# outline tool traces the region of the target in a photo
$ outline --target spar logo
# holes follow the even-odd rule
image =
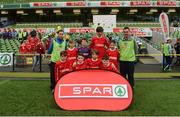
[[[128,94],[127,85],[125,84],[60,84],[58,94],[59,98],[128,98]]]
[[[9,54],[5,54],[0,57],[0,62],[2,65],[6,65],[10,63],[11,61],[11,56]]]

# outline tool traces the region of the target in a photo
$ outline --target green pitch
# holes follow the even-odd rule
[[[52,116],[57,115],[65,115],[72,116],[79,115],[83,116],[87,115],[92,116],[99,115],[104,116],[108,116],[139,115],[155,115],[153,116],[162,115],[170,115],[174,116],[176,115],[180,115],[180,98],[179,100],[180,94],[180,80],[140,80],[136,81],[135,94],[134,103],[130,106],[128,110],[123,111],[119,112],[114,112],[92,111],[66,111],[62,110],[57,106],[49,89],[49,80],[43,81],[29,81],[21,80],[23,81],[7,80],[0,80],[0,115],[2,116],[6,115],[10,116],[15,115],[13,116],[19,115],[23,116],[28,115]]]

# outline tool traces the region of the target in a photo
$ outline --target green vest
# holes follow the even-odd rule
[[[136,60],[135,51],[135,44],[134,40],[120,40],[118,44],[119,46],[119,50],[120,56],[119,60],[122,61],[135,61]]]
[[[163,53],[165,56],[169,56],[170,52],[170,47],[169,46],[171,45],[167,44],[164,44],[163,47]]]
[[[18,33],[18,38],[22,38],[23,37],[23,33],[21,32]]]
[[[53,48],[51,56],[51,60],[52,62],[56,62],[60,60],[60,52],[64,51],[65,50],[66,42],[67,41],[63,41],[61,44],[57,43],[54,39],[53,41]]]

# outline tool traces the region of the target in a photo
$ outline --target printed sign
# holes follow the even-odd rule
[[[13,53],[0,53],[0,66],[9,66],[13,64]]]
[[[117,84],[119,85],[109,84],[65,84],[63,85],[59,85],[59,98],[128,98],[128,96],[127,85],[123,84],[125,85]],[[66,92],[63,92],[63,90],[66,90]]]
[[[164,13],[161,13],[159,17],[159,21],[161,25],[162,31],[164,36],[164,40],[165,39],[169,37],[170,30],[169,25],[169,19],[166,13],[162,12]]]
[[[118,7],[122,4],[118,1],[101,1],[100,4],[100,6],[106,7],[110,6],[111,7],[116,7],[117,6]]]
[[[82,71],[77,71],[69,73],[63,76],[57,83],[55,88],[54,97],[56,102],[59,107],[65,110],[98,110],[117,111],[123,110],[129,107],[130,106],[132,99],[133,96],[132,89],[128,81],[119,74],[114,72],[103,70],[80,70]],[[112,106],[107,106],[107,105],[111,105]]]

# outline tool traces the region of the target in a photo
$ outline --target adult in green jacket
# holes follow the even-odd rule
[[[125,27],[123,30],[123,38],[119,40],[118,45],[118,47],[120,55],[119,59],[120,63],[120,71],[121,75],[125,78],[127,78],[129,82],[133,89],[134,85],[134,64],[136,60],[136,44],[135,40],[131,37],[131,33],[129,27]],[[128,78],[127,77],[128,75]]]

